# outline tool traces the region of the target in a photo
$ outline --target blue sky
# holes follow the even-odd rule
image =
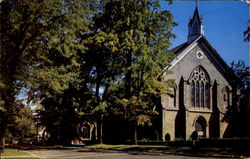
[[[246,2],[236,1],[198,1],[198,8],[200,16],[203,20],[205,36],[210,43],[217,51],[222,57],[228,65],[233,61],[243,60],[249,67],[249,43],[243,41],[243,32],[247,29],[250,10],[248,5]],[[195,1],[174,1],[173,4],[169,5],[165,2],[162,3],[163,8],[171,11],[174,16],[174,21],[178,23],[179,25],[175,27],[173,31],[177,36],[177,38],[173,39],[171,48],[172,48],[184,42],[186,42],[188,29],[187,27],[189,20],[193,15],[195,7]]]

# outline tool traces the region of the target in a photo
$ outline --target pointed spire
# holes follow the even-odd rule
[[[204,35],[203,25],[202,20],[199,15],[197,4],[197,0],[196,0],[196,4],[194,12],[192,19],[190,19],[188,26],[188,42],[191,42],[201,35]]]

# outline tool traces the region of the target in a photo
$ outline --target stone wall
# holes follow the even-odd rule
[[[171,98],[168,94],[162,95],[163,116],[162,135],[164,141],[166,133],[170,135],[172,140],[182,134],[175,131],[181,131],[181,128],[177,128],[176,121],[179,120],[178,114],[182,114],[185,118],[185,125],[183,125],[184,131],[185,129],[184,136],[187,140],[191,134],[195,129],[194,121],[200,116],[204,117],[207,123],[206,128],[206,137],[213,137],[217,135],[213,135],[217,130],[209,130],[210,126],[214,129],[217,128],[211,126],[214,122],[218,123],[218,131],[219,137],[223,137],[228,127],[228,124],[225,119],[225,115],[227,111],[228,107],[231,103],[231,93],[227,97],[230,99],[225,99],[225,88],[231,89],[226,79],[220,69],[217,61],[211,55],[210,50],[202,43],[198,42],[191,47],[186,49],[188,52],[178,63],[171,67],[173,74],[164,74],[165,80],[174,79],[176,83],[177,87],[176,91],[177,91],[175,98],[176,98],[176,106],[173,106],[173,95]],[[202,66],[207,72],[209,76],[210,80],[210,108],[195,108],[191,107],[190,96],[189,81],[190,75],[196,66]],[[202,58],[197,58],[197,52],[202,52]],[[183,82],[183,90],[179,89],[182,80]],[[180,91],[184,101],[181,104],[180,95]],[[216,118],[216,113],[219,115]],[[213,86],[216,85],[216,87]]]

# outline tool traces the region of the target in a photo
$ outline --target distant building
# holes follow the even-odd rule
[[[227,111],[232,102],[231,88],[229,84],[229,78],[227,75],[229,68],[221,57],[204,36],[204,27],[201,19],[199,15],[198,9],[196,6],[193,16],[190,20],[188,26],[188,33],[187,42],[184,43],[172,49],[171,52],[175,54],[176,58],[172,61],[171,66],[165,69],[174,72],[171,74],[163,74],[165,80],[171,79],[175,81],[175,85],[170,90],[168,94],[163,94],[161,99],[162,107],[162,140],[168,139],[181,138],[188,139],[194,131],[198,131],[198,136],[203,137],[212,137],[219,138],[227,136],[230,128],[227,121]]]

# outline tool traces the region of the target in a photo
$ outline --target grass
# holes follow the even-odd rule
[[[25,155],[26,156],[31,154],[28,153],[17,149],[5,148],[4,150],[4,154],[3,152],[2,156],[24,156]]]
[[[217,150],[212,148],[196,148],[186,147],[187,149],[183,148],[181,149],[174,147],[163,145],[113,145],[99,144],[95,144],[97,145],[92,145],[86,146],[86,148],[95,149],[111,150],[120,151],[132,151],[151,152],[157,152],[155,151],[162,152],[169,152],[178,154],[182,154],[197,155],[214,155],[212,156],[216,155],[220,156],[221,155],[229,155],[229,157],[236,156],[250,156],[249,152],[243,152],[245,151],[239,152],[231,148],[230,149],[226,148],[221,148]]]
[[[34,159],[38,159],[40,158],[36,157],[33,156],[29,153],[21,150],[9,148],[5,148],[4,151],[4,152],[2,155],[1,153],[1,157],[7,157],[8,159],[12,159],[11,157],[13,157],[13,159],[16,157],[13,156],[17,156],[18,158],[19,159],[27,159],[25,158]]]
[[[98,149],[115,150],[123,151],[132,150],[138,150],[142,151],[147,150],[160,150],[167,149],[168,147],[164,145],[111,145],[101,144],[98,144],[94,145],[86,146],[87,148]]]

